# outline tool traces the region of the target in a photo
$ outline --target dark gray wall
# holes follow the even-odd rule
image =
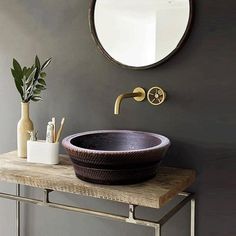
[[[0,0],[0,7],[0,113],[0,152],[9,151],[16,148],[16,124],[20,116],[20,101],[12,80],[9,69],[13,56],[23,63],[30,65],[36,53],[42,58],[53,56],[53,63],[48,69],[48,89],[44,96],[44,102],[31,105],[31,115],[43,138],[47,120],[53,116],[67,118],[64,136],[81,131],[99,129],[130,129],[150,131],[164,134],[172,140],[172,147],[165,161],[165,165],[192,168],[198,170],[198,178],[191,190],[197,193],[197,236],[236,236],[236,206],[235,202],[236,192],[236,137],[235,133],[236,111],[235,101],[236,71],[235,61],[236,39],[236,4],[235,0],[200,0],[196,1],[193,26],[189,38],[182,49],[166,63],[152,70],[142,71],[127,70],[108,62],[97,49],[90,35],[87,17],[88,1],[78,0],[34,0],[30,1],[26,0]],[[152,235],[152,230],[141,227],[136,227],[66,212],[24,205],[22,236],[62,235],[98,236],[123,235]],[[120,117],[112,115],[114,100],[119,93],[131,90],[138,85],[148,88],[158,84],[168,92],[169,99],[162,107],[154,107],[146,103],[135,103],[130,100],[123,103]],[[127,206],[102,201],[76,197],[65,194],[54,194],[54,199],[61,201],[116,212],[125,212]],[[0,200],[0,235],[9,236],[14,235],[14,202]],[[171,235],[188,235],[186,226],[188,214],[181,212],[175,221],[170,222],[164,230]],[[157,217],[156,212],[150,209],[141,209],[140,214],[152,219]],[[15,186],[1,183],[1,191],[14,191]],[[25,194],[39,197],[40,192],[25,188]]]

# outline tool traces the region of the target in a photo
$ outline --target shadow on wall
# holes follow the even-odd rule
[[[236,165],[236,149],[224,147],[206,147],[198,145],[193,145],[188,143],[184,143],[176,141],[172,141],[172,145],[163,161],[162,165],[184,168],[191,168],[197,170],[197,180],[192,186],[190,190],[196,192],[199,196],[206,193],[217,193],[221,190],[226,193],[232,193],[233,190],[236,196],[236,171],[235,173]],[[211,197],[207,199],[211,202]],[[220,201],[219,203],[216,205],[220,205]]]

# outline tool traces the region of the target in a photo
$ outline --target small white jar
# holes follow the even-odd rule
[[[27,160],[28,162],[46,164],[58,164],[59,162],[59,143],[52,143],[46,142],[43,140],[34,141],[28,140],[27,143]]]

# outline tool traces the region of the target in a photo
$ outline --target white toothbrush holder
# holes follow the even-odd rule
[[[27,140],[27,160],[28,162],[46,164],[58,164],[59,162],[59,142],[55,143],[53,143],[45,142],[44,140],[34,141],[29,140],[28,142]]]

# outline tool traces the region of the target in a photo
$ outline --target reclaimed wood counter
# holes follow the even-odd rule
[[[4,181],[10,183],[20,184],[28,186],[70,193],[97,198],[110,200],[130,204],[154,208],[159,208],[175,197],[179,193],[183,191],[191,185],[195,181],[196,173],[194,170],[166,167],[160,167],[157,176],[148,181],[137,184],[117,186],[110,186],[88,183],[78,179],[75,175],[68,156],[64,155],[60,155],[60,165],[49,165],[28,163],[26,159],[18,158],[16,151],[11,152],[0,155],[0,181]]]

